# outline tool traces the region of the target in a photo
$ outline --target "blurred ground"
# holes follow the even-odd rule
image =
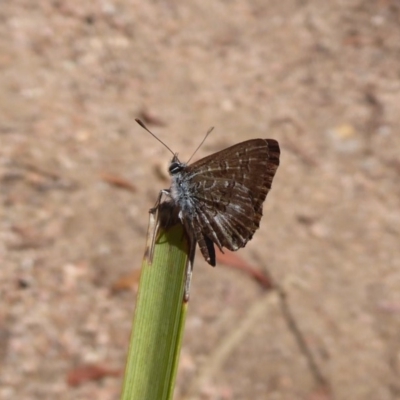
[[[0,399],[118,399],[134,307],[135,291],[111,292],[112,284],[141,265],[148,212],[161,188],[169,187],[158,171],[166,171],[171,154],[135,123],[133,118],[146,116],[150,127],[186,161],[211,125],[216,129],[197,155],[196,159],[248,138],[271,137],[280,141],[283,157],[265,206],[261,229],[239,255],[259,268],[268,271],[286,292],[288,304],[330,392],[322,389],[284,316],[276,291],[265,292],[247,276],[221,265],[212,270],[198,254],[176,395],[176,399],[400,399],[400,111],[400,3],[394,0],[321,2],[288,0],[214,1],[66,1],[34,2],[20,0],[1,4],[0,34]],[[88,363],[112,369],[110,376],[73,387],[67,384],[68,372]],[[135,186],[134,193],[105,182],[105,175],[123,178]]]

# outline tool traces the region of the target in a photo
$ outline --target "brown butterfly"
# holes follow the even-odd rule
[[[180,162],[177,156],[164,144],[174,155],[169,167],[169,173],[171,177],[171,188],[160,192],[169,196],[171,201],[179,211],[179,217],[187,231],[191,233],[198,244],[205,259],[210,265],[214,266],[216,261],[214,243],[222,252],[224,248],[235,251],[245,246],[259,227],[262,214],[263,203],[271,187],[272,182],[279,164],[280,150],[278,142],[273,139],[252,139],[240,143],[206,157],[189,165]],[[148,130],[141,121],[135,120],[143,127]]]

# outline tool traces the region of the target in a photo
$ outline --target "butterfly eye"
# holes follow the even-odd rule
[[[184,168],[182,164],[178,162],[171,162],[170,166],[169,167],[169,172],[172,176],[173,175],[183,170]]]

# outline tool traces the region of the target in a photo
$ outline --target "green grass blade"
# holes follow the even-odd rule
[[[172,399],[184,327],[187,305],[184,301],[184,292],[186,277],[186,267],[188,260],[189,244],[184,232],[183,226],[179,223],[168,229],[160,228],[151,263],[149,252],[151,245],[152,236],[157,234],[154,228],[155,224],[151,215],[147,249],[143,262],[135,313],[124,380],[123,390],[121,400],[157,400]]]

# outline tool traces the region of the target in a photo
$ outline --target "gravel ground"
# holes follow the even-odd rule
[[[151,129],[186,161],[211,125],[216,128],[197,154],[199,158],[240,141],[258,137],[276,138],[281,144],[281,164],[266,203],[261,228],[239,256],[261,270],[267,271],[286,293],[287,305],[301,336],[296,331],[276,290],[266,291],[242,272],[220,265],[212,269],[197,255],[189,312],[176,393],[176,399],[287,399],[400,400],[400,111],[400,3],[394,0],[321,2],[285,0],[215,1],[66,1],[34,2],[18,0],[1,4],[0,19],[0,399],[119,399],[135,300],[135,283],[143,254],[148,212],[161,188],[169,187],[164,175],[171,155],[133,121],[137,116],[147,120]],[[84,379],[79,384],[70,378],[84,367],[104,378]],[[114,290],[120,281],[130,282],[131,290]]]

